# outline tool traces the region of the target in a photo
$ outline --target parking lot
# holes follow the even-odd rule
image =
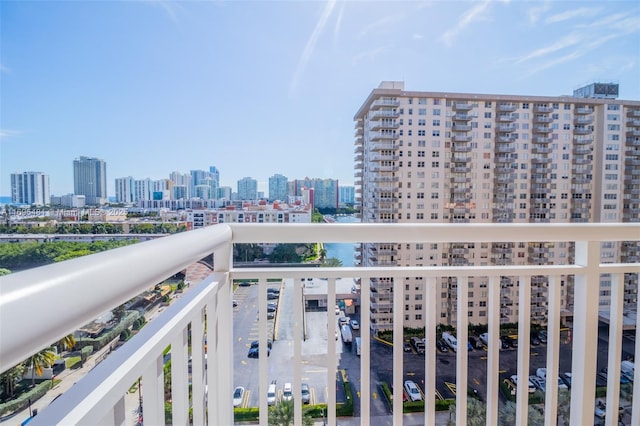
[[[234,309],[235,357],[234,381],[236,386],[243,386],[246,390],[241,407],[258,406],[258,360],[247,357],[252,341],[258,340],[257,304],[258,290],[256,284],[248,287],[238,287],[235,294],[237,305]],[[338,329],[338,320],[344,313],[337,315],[332,311],[305,312],[306,335],[301,345],[302,353],[302,382],[309,384],[310,404],[327,402],[327,367],[326,351],[328,338],[335,339]],[[287,281],[269,286],[281,288],[276,317],[269,321],[269,330],[277,332],[268,361],[269,382],[276,384],[277,399],[282,398],[282,390],[285,383],[293,382],[291,363],[293,359],[293,281]],[[390,345],[371,339],[371,417],[389,415],[390,409],[382,397],[379,385],[383,381],[391,386],[393,380],[392,359],[393,349]],[[456,353],[451,350],[445,353],[437,350],[436,373],[437,382],[436,397],[442,399],[452,399],[456,397]],[[344,345],[339,334],[336,349],[338,356],[338,368],[347,372],[355,395],[355,415],[359,416],[360,374],[360,357],[355,354],[355,345]],[[468,389],[476,391],[480,400],[486,400],[486,382],[487,353],[486,348],[470,350],[468,354]],[[404,364],[403,381],[410,380],[416,383],[423,396],[424,390],[424,355],[419,353],[411,345],[411,350],[404,353]],[[500,350],[500,381],[504,380],[517,373],[517,347]],[[565,329],[561,334],[559,373],[571,372],[572,348],[571,330]],[[530,356],[530,370],[527,375],[535,375],[538,368],[546,367],[546,344],[531,345]],[[607,365],[608,329],[604,326],[599,329],[598,372]],[[627,357],[634,352],[634,341],[624,338],[623,343],[623,357]],[[326,322],[327,318],[337,324],[332,334],[328,336]],[[351,329],[354,338],[360,335],[361,329]],[[503,395],[495,395],[502,403],[506,400]],[[426,344],[426,350],[434,350],[432,346]],[[351,316],[351,319],[359,320],[359,316]]]

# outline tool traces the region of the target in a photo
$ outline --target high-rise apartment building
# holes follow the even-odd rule
[[[355,190],[354,186],[339,186],[339,206],[342,207],[349,205],[353,205],[355,198]]]
[[[523,96],[405,91],[403,82],[385,82],[373,90],[355,116],[356,128],[355,153],[356,205],[361,208],[363,222],[422,223],[511,223],[640,222],[640,102],[613,99],[618,87],[584,89],[571,96]],[[574,255],[573,248],[569,243],[532,242],[527,244],[500,243],[398,244],[364,244],[358,255],[365,266],[394,264],[408,266],[546,264],[569,263]],[[390,329],[393,316],[393,278],[376,278],[371,281],[371,323],[375,330]],[[423,278],[408,278],[397,284],[405,286],[405,326],[424,327]],[[485,323],[487,316],[486,279],[472,277],[469,281],[469,301],[467,314],[470,323]],[[516,322],[518,313],[518,277],[504,276],[501,280],[501,322]],[[441,280],[437,315],[441,323],[456,324],[456,281],[454,277]],[[640,260],[639,243],[612,242],[601,245],[602,262]],[[531,312],[534,322],[546,323],[547,276],[532,276]],[[638,274],[624,274],[625,304],[629,307],[637,302]],[[563,312],[569,316],[572,309],[572,277],[562,276]],[[611,277],[603,276],[601,280],[601,308],[606,311],[609,300]]]
[[[258,200],[257,180],[250,177],[245,177],[237,181],[237,191],[239,200]]]
[[[74,170],[74,195],[85,195],[86,205],[101,205],[107,203],[108,199],[107,195],[106,162],[101,159],[82,156],[74,160],[73,164]]]
[[[269,200],[274,201],[276,200],[285,201],[288,199],[288,178],[280,174],[275,174],[269,178]]]
[[[132,203],[136,201],[135,192],[135,186],[133,177],[129,176],[130,177],[115,178],[115,190],[116,202],[121,203]]]
[[[302,196],[304,190],[313,190],[313,200],[314,208],[338,208],[339,197],[338,180],[330,179],[308,178],[302,179],[297,179],[293,181],[293,187],[292,195],[297,196]]]
[[[49,176],[41,172],[23,172],[21,173],[12,173],[10,177],[11,181],[11,202],[17,204],[40,205],[50,205],[50,193]]]
[[[192,176],[189,174],[183,174],[179,172],[175,171],[170,174],[170,180],[174,183],[173,194],[173,199],[189,199],[191,196],[190,187],[191,189]],[[181,188],[175,188],[175,186],[179,186]]]

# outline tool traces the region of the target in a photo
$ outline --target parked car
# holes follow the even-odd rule
[[[253,347],[249,349],[247,356],[249,358],[259,358],[259,347]],[[268,346],[267,348],[267,356],[270,356],[270,352],[271,350]]]
[[[489,336],[488,338],[488,333],[483,333],[479,335],[479,337],[481,341],[484,345],[488,347],[488,342]]]
[[[267,289],[267,294],[273,294],[278,295],[280,294],[280,290],[278,288],[270,287],[268,288]]]
[[[412,351],[410,343],[406,342],[403,343],[403,348],[404,352],[410,352]]]
[[[340,317],[339,320],[339,324],[340,326],[345,325],[349,323],[349,318],[347,317]]]
[[[284,401],[288,401],[292,400],[293,396],[292,385],[291,383],[285,383],[283,389],[283,396],[282,396]]]
[[[250,348],[258,348],[259,346],[259,341],[257,340],[251,342]],[[269,350],[272,348],[273,341],[270,339],[268,339],[267,342],[267,346]]]
[[[267,293],[267,300],[274,300],[279,299],[279,294],[273,293]]]
[[[268,405],[274,405],[276,402],[276,386],[273,382],[269,385],[267,393],[267,401]]]
[[[233,396],[233,406],[235,407],[239,407],[242,405],[244,398],[245,392],[245,388],[241,386],[239,386],[234,389]]]
[[[535,387],[539,389],[543,392],[545,392],[546,386],[546,380],[537,376],[531,375],[533,376],[529,376],[529,381],[533,383]]]
[[[528,379],[528,391],[529,393],[533,393],[536,391],[536,387],[532,381]],[[513,383],[513,384],[517,386],[517,380],[518,376],[516,375],[512,375],[511,374],[510,379]]]
[[[530,339],[530,341],[531,345],[536,346],[540,345],[541,343],[541,342],[538,337],[534,334],[531,334]]]
[[[238,304],[237,300],[233,300],[232,302],[232,306],[235,307],[239,306],[238,305]]]
[[[240,287],[249,287],[251,285],[250,282],[244,281],[239,284]]]
[[[361,328],[360,327],[359,324],[357,320],[350,320],[349,324],[353,330],[357,330]]]
[[[567,386],[569,389],[571,386],[572,380],[572,376],[571,372],[560,373],[560,377]]]
[[[517,348],[518,346],[518,339],[511,336],[504,336],[505,341],[509,344],[509,346],[513,348]]]
[[[540,330],[537,335],[537,336],[541,343],[546,344],[547,342],[547,331],[545,330]]]
[[[501,347],[502,349],[506,349],[510,348],[510,345],[508,339],[505,339],[505,337],[500,337]]]
[[[418,354],[424,354],[425,352],[425,346],[421,339],[417,337],[410,337],[410,342],[413,347]]]
[[[311,400],[311,397],[309,387],[307,383],[302,383],[301,386],[301,390],[302,400],[303,404],[309,404]]]
[[[422,396],[417,386],[414,381],[408,380],[404,382],[404,386],[406,391],[409,396],[410,401],[420,401],[422,400]]]
[[[469,336],[468,341],[469,339],[469,342],[473,348],[474,349],[482,349],[483,347],[483,343],[478,337],[474,336]]]
[[[271,312],[275,313],[277,310],[277,305],[273,306],[275,305],[268,305],[267,308],[267,312]]]
[[[437,347],[440,352],[445,353],[449,351],[449,347],[446,344],[442,339],[441,339],[437,341]]]

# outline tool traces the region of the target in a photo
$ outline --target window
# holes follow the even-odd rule
[[[440,120],[438,119],[434,119],[432,125],[435,126],[440,126]]]
[[[426,115],[427,113],[427,112],[426,108],[420,108],[419,111],[419,113],[417,114],[422,115]]]
[[[436,116],[440,116],[441,114],[441,110],[439,109],[434,109],[433,111],[433,115]]]
[[[432,132],[432,136],[435,137],[439,137],[440,135],[440,131],[438,130],[433,130]]]
[[[490,119],[491,117],[492,119],[492,113],[490,112],[485,112],[484,114],[484,118]]]

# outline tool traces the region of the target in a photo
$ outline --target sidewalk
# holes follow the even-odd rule
[[[65,392],[69,389],[78,381],[94,368],[98,361],[104,359],[104,355],[110,351],[111,345],[118,339],[115,339],[104,347],[90,356],[81,368],[73,369],[66,369],[55,377],[61,381],[54,388],[50,390],[42,397],[36,401],[32,402],[31,407],[32,413],[36,408],[39,414],[59,395]],[[12,413],[0,418],[0,425],[19,425],[29,417],[29,407],[26,407],[24,410]]]

